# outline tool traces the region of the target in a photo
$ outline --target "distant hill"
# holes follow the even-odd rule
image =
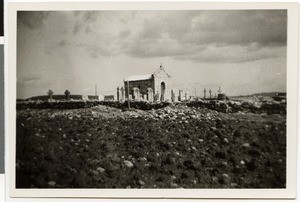
[[[242,97],[257,96],[266,96],[271,97],[275,96],[279,93],[280,94],[286,94],[286,92],[265,92],[261,93],[257,93],[248,95],[229,96],[232,97]]]
[[[39,100],[43,101],[44,100],[48,100],[49,98],[49,96],[48,95],[44,95],[42,96],[36,96],[26,99],[27,100]],[[52,99],[57,100],[61,100],[66,99],[66,95],[52,95]],[[69,95],[69,98],[72,99],[80,100],[82,99],[82,95]]]

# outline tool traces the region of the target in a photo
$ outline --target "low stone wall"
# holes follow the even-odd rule
[[[69,101],[27,101],[17,102],[17,106],[16,106],[18,110],[27,109],[69,109],[88,108],[93,107],[99,105],[103,105],[112,107],[117,108],[124,109],[128,108],[128,102],[104,101],[87,101],[79,100],[77,101],[71,100]],[[130,102],[130,107],[135,109],[146,110],[157,109],[165,107],[171,104],[163,102],[159,103],[153,103],[141,101],[134,101]]]
[[[275,102],[257,103],[251,103],[247,102],[239,103],[241,102],[223,101],[212,100],[210,101],[192,101],[185,104],[190,107],[203,108],[207,108],[213,110],[214,110],[225,113],[235,113],[239,112],[252,113],[257,113],[278,114],[286,114],[286,103],[282,103],[274,101]]]
[[[16,105],[17,110],[24,109],[73,109],[82,108],[91,107],[95,106],[99,104],[97,101],[88,101],[86,102],[81,100],[79,101],[29,101],[17,102],[17,107]]]
[[[286,114],[286,104],[277,102],[257,103],[252,103],[244,102],[244,103],[229,101],[222,101],[213,100],[209,101],[198,101],[180,102],[172,104],[167,102],[158,102],[154,103],[142,101],[130,101],[130,107],[135,109],[146,110],[158,109],[163,108],[167,106],[174,105],[185,105],[189,107],[201,108],[205,108],[225,113],[235,113],[239,112],[252,113],[282,114]],[[106,101],[95,101],[71,100],[69,101],[27,101],[17,102],[17,106],[16,106],[18,110],[25,109],[69,109],[88,108],[93,107],[99,105],[103,105],[116,108],[123,109],[128,109],[128,102]]]

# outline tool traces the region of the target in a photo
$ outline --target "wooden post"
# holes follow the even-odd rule
[[[218,93],[221,94],[222,92],[220,86],[219,87]]]
[[[205,88],[203,92],[204,92],[204,99],[206,99],[206,92],[207,92]]]
[[[212,98],[211,94],[212,92],[211,88],[209,91],[210,95],[210,98]]]

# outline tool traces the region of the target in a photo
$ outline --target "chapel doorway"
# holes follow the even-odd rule
[[[165,99],[165,91],[166,85],[165,87],[165,82],[161,82],[161,99],[159,100],[164,101]]]

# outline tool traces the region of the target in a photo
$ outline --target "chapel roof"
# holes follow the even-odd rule
[[[166,73],[165,74],[169,77],[171,77],[164,69],[162,65],[162,63],[159,68],[159,69],[156,70],[153,74],[141,75],[137,75],[131,76],[125,79],[124,81],[135,81],[144,80],[148,80],[152,78],[152,75],[154,75],[154,76],[158,74],[158,73],[162,71]]]
[[[151,79],[152,75],[153,74],[149,74],[145,75],[137,75],[131,76],[125,79],[124,81],[133,81],[146,80]]]

